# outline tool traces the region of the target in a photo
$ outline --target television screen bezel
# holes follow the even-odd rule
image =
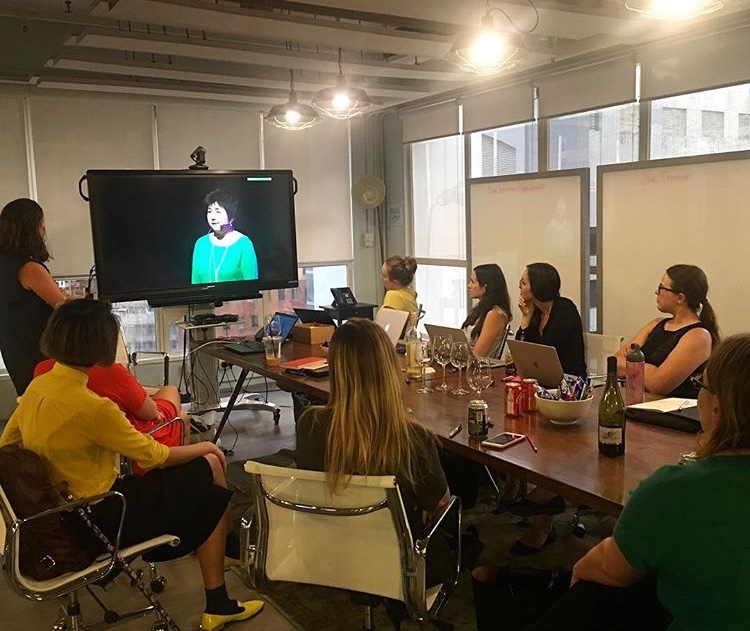
[[[97,297],[112,302],[123,302],[147,300],[152,307],[195,304],[216,304],[227,301],[260,298],[260,292],[266,290],[293,288],[299,287],[296,233],[295,206],[294,197],[297,191],[297,183],[290,169],[205,170],[148,170],[114,169],[93,169],[85,171],[89,195],[88,200],[95,265],[103,259],[101,222],[107,213],[98,207],[95,211],[91,201],[90,178],[119,176],[153,178],[191,177],[208,178],[219,176],[250,177],[288,176],[289,208],[290,215],[289,219],[292,267],[295,278],[286,280],[256,280],[234,281],[197,285],[188,285],[168,289],[110,290],[106,274],[104,280],[97,272]]]

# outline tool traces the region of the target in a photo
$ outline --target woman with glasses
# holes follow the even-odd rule
[[[643,481],[630,496],[611,535],[591,549],[573,568],[571,588],[544,617],[526,628],[531,631],[575,628],[579,630],[640,629],[680,631],[738,630],[748,627],[747,586],[750,582],[750,547],[747,543],[747,525],[750,521],[750,503],[736,499],[750,496],[750,333],[724,339],[715,349],[699,382],[698,411],[703,432],[698,441],[697,460],[684,465],[665,465]],[[501,628],[498,616],[503,614],[496,598],[478,620],[478,630]]]
[[[618,360],[618,372],[621,377],[625,375],[625,357],[632,343],[639,344],[645,356],[645,390],[652,393],[677,397],[695,397],[695,391],[689,377],[700,370],[711,354],[712,346],[719,342],[719,330],[715,314],[707,299],[708,283],[705,273],[698,266],[683,264],[670,266],[655,290],[657,309],[671,317],[654,319],[648,323],[616,353]]]

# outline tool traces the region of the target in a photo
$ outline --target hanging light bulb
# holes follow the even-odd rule
[[[519,29],[505,11],[496,7],[491,8],[488,1],[485,15],[482,19],[480,32],[459,37],[445,58],[460,68],[464,71],[482,75],[494,74],[515,66],[527,56],[527,52],[516,36],[509,35],[496,28],[491,12],[496,11],[504,15],[514,29],[521,34],[529,34],[538,26],[539,18],[535,5],[529,0],[529,4],[533,8],[536,18],[534,26],[528,30]]]
[[[321,122],[321,120],[314,108],[309,105],[298,102],[294,86],[294,80],[293,71],[290,69],[290,90],[288,102],[284,104],[273,106],[265,117],[265,121],[279,128],[290,130],[302,130],[313,126]]]
[[[329,117],[342,120],[349,119],[369,109],[374,104],[365,90],[347,85],[342,68],[342,49],[338,48],[338,63],[339,73],[335,87],[324,88],[318,91],[312,101],[313,106],[322,114]]]
[[[625,0],[626,9],[640,13],[645,17],[652,19],[679,20],[685,20],[717,11],[724,7],[729,0]]]

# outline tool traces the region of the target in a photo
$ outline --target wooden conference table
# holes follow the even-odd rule
[[[527,441],[500,451],[480,447],[480,440],[468,436],[467,427],[468,404],[473,395],[456,396],[436,391],[429,394],[417,394],[418,383],[403,383],[404,401],[419,422],[434,432],[447,450],[498,470],[519,476],[561,494],[570,500],[613,516],[619,514],[629,494],[642,480],[662,465],[677,463],[680,453],[695,449],[695,435],[629,422],[626,431],[626,452],[623,457],[609,458],[598,454],[597,403],[604,388],[595,388],[595,399],[587,415],[573,426],[556,427],[536,412],[516,417],[505,417],[503,411],[503,368],[493,369],[495,384],[481,394],[489,405],[488,414],[494,426],[490,428],[490,436],[506,431],[528,434],[539,449],[536,454]],[[250,371],[274,380],[284,389],[304,391],[316,397],[327,398],[329,391],[329,379],[318,379],[288,374],[278,367],[267,367],[263,354],[243,355],[231,352],[220,345],[208,345],[200,351],[239,367],[241,372],[217,431],[218,437]],[[322,348],[289,341],[282,348],[282,363],[298,358],[327,355]],[[447,436],[460,422],[464,429],[452,439]],[[450,385],[455,387],[457,377],[453,374],[447,378]]]

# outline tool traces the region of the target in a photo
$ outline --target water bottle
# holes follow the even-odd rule
[[[638,344],[631,343],[626,356],[626,383],[625,402],[627,406],[644,402],[644,396],[645,357]]]
[[[410,326],[406,338],[406,372],[408,380],[420,380],[422,370],[421,355],[421,343],[415,327]]]
[[[611,355],[607,360],[607,379],[604,392],[599,405],[598,415],[599,453],[611,457],[622,456],[625,451],[625,430],[626,426],[625,413],[625,408],[617,380],[617,358]]]

